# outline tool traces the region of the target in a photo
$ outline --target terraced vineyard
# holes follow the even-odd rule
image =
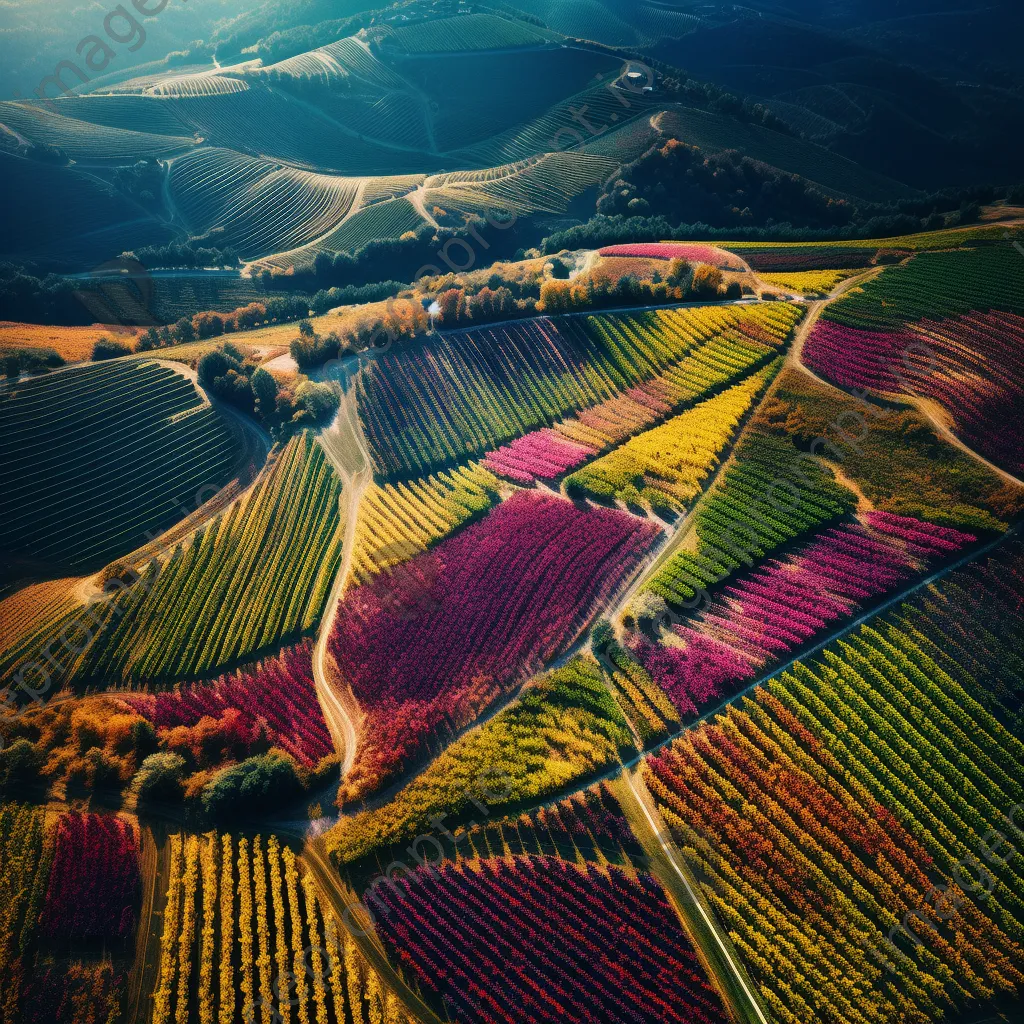
[[[0,455],[4,477],[0,507],[3,523],[0,546],[12,555],[46,564],[94,568],[136,547],[186,514],[228,481],[235,460],[236,442],[220,417],[186,377],[167,364],[140,360],[99,364],[25,382],[0,397]]]
[[[0,123],[19,135],[36,143],[58,147],[73,159],[124,161],[172,154],[192,147],[196,140],[184,130],[175,135],[153,133],[120,127],[113,128],[100,123],[90,123],[31,104],[2,101],[0,105]]]
[[[169,187],[172,199],[193,232],[202,235],[216,228],[224,232],[224,240],[246,259],[297,247],[329,231],[350,209],[358,191],[358,180],[311,173],[235,153],[229,150],[203,148],[173,162],[169,175]],[[275,211],[274,217],[266,216],[267,209]]]
[[[419,25],[397,28],[384,38],[384,46],[402,53],[413,54],[432,52],[442,53],[469,50],[489,50],[544,44],[551,36],[522,21],[513,21],[485,13],[455,18],[433,19]]]

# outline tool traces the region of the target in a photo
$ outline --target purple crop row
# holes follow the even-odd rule
[[[580,507],[559,498],[532,491],[516,493],[477,523],[393,572],[355,590],[341,605],[329,645],[345,682],[350,685],[366,716],[357,761],[349,778],[355,789],[374,785],[423,752],[428,738],[435,730],[464,728],[489,704],[562,650],[575,637],[598,603],[608,598],[634,570],[660,531],[656,526],[615,510]]]
[[[511,861],[485,860],[477,867],[445,865],[437,870],[418,870],[394,885],[377,885],[365,898],[403,964],[413,971],[422,985],[441,996],[455,1020],[469,1024],[530,1024],[564,1022],[568,1024],[716,1024],[727,1019],[720,1002],[660,886],[646,873],[632,878],[613,865],[604,871],[591,864],[584,869],[556,859],[517,857]]]
[[[484,460],[484,465],[491,471],[523,484],[532,485],[536,479],[551,479],[564,473],[595,455],[596,449],[570,441],[548,427],[527,434],[509,444],[489,453]]]
[[[820,375],[843,386],[894,392],[910,391],[939,402],[954,419],[957,433],[968,445],[996,463],[1018,473],[1024,470],[1024,430],[1019,413],[1024,404],[1024,317],[1006,313],[972,313],[948,321],[919,323],[916,330],[878,332],[861,330],[819,320],[802,351],[805,364]]]
[[[654,644],[635,633],[627,644],[683,714],[695,715],[703,707],[757,676],[768,665],[811,640],[829,625],[857,613],[861,603],[891,591],[912,578],[929,559],[949,555],[977,539],[967,533],[884,512],[870,512],[865,516],[869,526],[849,525],[829,529],[783,560],[773,559],[724,588],[699,614],[673,630],[680,644]]]
[[[68,812],[59,819],[56,829],[55,850],[40,925],[42,933],[50,938],[73,939],[126,939],[134,928],[140,889],[139,844],[135,827],[126,820],[114,816]]]

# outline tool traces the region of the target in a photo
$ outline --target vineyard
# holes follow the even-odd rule
[[[316,174],[226,150],[203,147],[172,162],[167,183],[172,200],[193,234],[203,235],[216,228],[222,235],[222,245],[231,245],[245,259],[296,248],[328,232],[349,212],[358,191],[359,179]]]
[[[140,884],[138,833],[136,826],[124,819],[93,814],[81,815],[71,812],[61,816],[56,826],[55,849],[48,885],[40,919],[41,933],[48,938],[124,940],[131,936],[135,927]]]
[[[250,492],[165,555],[165,563],[155,558],[135,581],[114,580],[105,591],[104,599],[85,607],[75,606],[52,626],[72,637],[87,636],[57,667],[64,682],[97,678],[175,681],[194,678],[253,657],[265,649],[293,639],[315,628],[340,560],[339,507],[340,483],[311,434],[301,433],[278,453]],[[37,626],[0,665],[5,673],[20,662],[39,660],[55,633]],[[246,608],[265,609],[258,618],[245,614]]]
[[[622,396],[631,399],[632,431],[643,425],[651,398],[661,403],[660,415],[754,364],[787,337],[800,313],[792,307],[753,309],[709,306],[691,309],[534,320],[452,334],[434,345],[386,353],[361,380],[360,413],[376,468],[385,477],[421,475],[447,465],[469,459],[573,413]],[[558,429],[572,440],[593,444],[566,424]],[[601,448],[624,436],[620,433],[596,445]],[[652,386],[636,392],[628,390],[650,382]]]
[[[742,419],[778,369],[780,360],[770,367],[654,429],[636,435],[619,448],[567,477],[566,486],[569,494],[616,500],[632,505],[645,504],[656,510],[681,510],[700,493],[702,485],[717,465],[720,456]]]
[[[245,1020],[268,1024],[275,1019],[290,1024],[334,1021],[355,1024],[416,1024],[360,953],[348,932],[340,929],[308,873],[303,872],[293,851],[274,836],[249,838],[211,832],[204,835],[177,833],[170,836],[170,865],[160,949],[159,981],[153,1000],[152,1024],[180,1024],[197,1019],[200,1024]]]
[[[907,263],[888,268],[879,275],[830,306],[824,313],[824,320],[849,328],[880,331],[891,331],[924,319],[934,320],[954,317],[975,310],[986,312],[995,310],[1018,313],[1024,312],[1024,262],[1008,258],[1008,248],[994,245],[940,252],[922,252]]]
[[[624,440],[720,386],[737,379],[770,358],[787,337],[800,313],[795,307],[778,305],[753,309],[736,326],[727,326],[705,342],[700,342],[685,355],[656,376],[548,428],[532,432],[486,455],[486,467],[518,483],[529,484],[538,479],[551,479]]]
[[[831,472],[813,457],[796,449],[791,443],[756,431],[742,437],[732,461],[695,515],[696,552],[683,550],[672,556],[648,584],[648,590],[673,604],[684,607],[707,587],[731,576],[743,564],[750,565],[767,557],[785,543],[842,517],[854,509],[854,494],[833,480]]]
[[[3,0],[0,38],[0,426],[0,1024],[1024,1024],[1024,61],[1024,5],[1007,0],[710,3],[706,0],[229,0],[93,4]]]
[[[472,464],[465,467],[441,472],[426,479],[380,486],[372,484],[362,499],[353,555],[353,574],[360,584],[367,582],[375,575],[425,551],[460,527],[484,514],[498,498],[498,481],[486,468]]]
[[[4,868],[0,875],[0,1020],[5,1024],[19,1024],[18,1007],[21,987],[27,974],[24,956],[31,943],[45,893],[52,855],[52,847],[44,837],[44,810],[15,803],[2,803],[0,807],[0,860]]]
[[[983,566],[959,573],[828,648],[811,664],[798,664],[716,721],[696,729],[649,763],[645,777],[673,834],[778,1021],[802,1022],[818,1014],[844,1020],[933,1019],[951,1007],[1020,987],[1018,935],[1024,885],[1017,858],[987,845],[1017,808],[1024,746],[986,709],[993,697],[976,678],[971,650],[936,644],[927,634],[944,636],[952,613],[970,631],[1002,613],[1014,631],[1020,629],[1021,550],[1015,544]],[[972,599],[954,614],[948,604],[968,581]]]
[[[6,551],[51,564],[95,568],[135,547],[172,524],[208,498],[229,479],[235,457],[235,441],[222,420],[185,376],[166,364],[142,360],[101,363],[29,380],[0,397],[0,457],[5,471],[0,511],[3,521],[1,545]]]
[[[535,492],[521,492],[496,506],[483,520],[353,592],[340,607],[329,647],[365,716],[356,763],[346,779],[351,794],[371,791],[421,758],[432,735],[449,735],[472,723],[481,712],[570,644],[594,612],[634,571],[659,534],[657,527],[616,511],[581,507]]]
[[[505,219],[535,213],[565,213],[573,199],[603,182],[616,168],[615,161],[605,156],[583,152],[549,153],[504,167],[490,168],[477,176],[469,172],[432,176],[426,180],[425,200],[429,204],[485,217]]]
[[[600,669],[593,663],[580,658],[535,680],[523,689],[517,700],[480,727],[455,740],[434,762],[381,808],[348,816],[327,835],[328,850],[340,864],[350,863],[378,849],[404,842],[426,830],[439,814],[455,820],[478,815],[478,801],[484,799],[490,811],[535,802],[616,763],[621,755],[633,747],[625,719],[608,693]]]
[[[73,159],[112,160],[135,160],[169,155],[192,147],[196,142],[184,128],[176,135],[158,134],[90,123],[44,109],[41,105],[0,101],[0,124],[35,143],[58,147]]]
[[[598,250],[600,257],[636,258],[669,260],[678,259],[736,270],[742,269],[740,262],[728,252],[710,245],[678,243],[639,243],[607,246]]]
[[[384,46],[404,53],[449,52],[472,50],[502,49],[543,44],[549,37],[522,21],[506,19],[490,14],[472,14],[454,18],[437,18],[412,26],[398,28],[385,37]]]
[[[1006,530],[1008,523],[1024,510],[1024,495],[967,453],[942,439],[921,413],[909,407],[868,407],[870,430],[859,429],[857,415],[866,412],[863,400],[793,369],[783,369],[772,392],[756,413],[752,426],[805,451],[821,437],[828,443],[816,445],[825,457],[841,462],[843,475],[864,494],[863,501],[877,509],[973,532]],[[842,429],[847,423],[855,426],[844,435]]]
[[[856,270],[813,270],[789,273],[759,273],[760,279],[770,285],[801,294],[809,298],[824,298],[841,282],[857,272]]]
[[[267,742],[287,752],[308,769],[333,752],[333,745],[319,705],[312,676],[311,643],[307,641],[253,666],[222,677],[214,683],[183,687],[173,693],[133,695],[125,698],[126,705],[152,723],[163,748],[188,755],[187,759],[201,768],[222,758],[210,756],[215,749],[227,759],[240,754],[243,758]]]
[[[804,349],[803,358],[807,365],[825,378],[846,387],[910,394],[936,400],[954,421],[957,433],[969,446],[1015,474],[1024,474],[1024,436],[1016,413],[1024,402],[1024,317],[1010,313],[970,313],[945,321],[922,320],[907,329],[883,332],[861,330],[830,322],[817,324]]]
[[[636,633],[628,641],[631,650],[684,715],[695,716],[710,703],[717,701],[826,630],[829,625],[856,616],[864,604],[903,585],[928,566],[958,553],[976,538],[956,530],[877,511],[864,514],[864,523],[843,524],[823,531],[782,559],[771,559],[722,588],[701,610],[672,628],[664,643],[652,644]]]
[[[420,869],[396,884],[372,887],[366,899],[400,960],[464,1022],[571,1020],[581,1022],[662,1021],[721,1022],[728,1020],[664,893],[649,874],[630,875],[615,866],[581,868],[556,859],[518,857],[511,860],[484,860],[477,866],[447,864],[436,871]],[[485,988],[475,980],[482,969],[491,983]]]

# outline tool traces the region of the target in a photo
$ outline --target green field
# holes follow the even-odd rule
[[[24,382],[0,395],[0,461],[4,476],[0,509],[3,524],[0,545],[7,553],[39,563],[78,568],[96,567],[136,547],[196,507],[196,493],[207,488],[204,500],[229,479],[235,457],[236,443],[218,413],[205,402],[189,379],[173,368],[154,361],[140,360],[95,364]]]

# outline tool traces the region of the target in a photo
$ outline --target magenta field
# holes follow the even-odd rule
[[[371,888],[365,899],[403,964],[467,1024],[529,1024],[564,1022],[576,1024],[671,1024],[723,1024],[728,1018],[659,883],[643,872],[631,877],[612,864],[605,871],[591,864],[584,869],[560,860],[541,857],[483,860],[478,867],[446,864],[439,870],[418,870],[394,884]]]
[[[740,267],[740,261],[729,253],[709,245],[676,243],[635,243],[607,246],[599,249],[599,255],[603,257],[645,258],[670,260],[677,259],[723,267]]]
[[[543,428],[526,435],[488,454],[484,460],[484,465],[493,472],[523,484],[533,484],[536,479],[552,479],[579,465],[596,454],[596,449],[571,441],[549,428]]]
[[[845,525],[829,529],[784,559],[769,559],[762,567],[723,587],[706,607],[686,623],[672,628],[684,645],[654,644],[635,633],[628,641],[630,648],[684,714],[695,715],[706,705],[725,696],[825,630],[827,626],[856,614],[863,604],[911,581],[929,562],[954,554],[977,538],[964,532],[882,512],[869,512],[864,515],[867,525]]]
[[[1024,431],[1019,414],[1024,405],[1024,317],[1008,313],[972,313],[948,320],[919,322],[914,328],[888,332],[868,331],[820,320],[807,340],[802,355],[805,364],[823,377],[842,386],[918,395],[937,401],[952,418],[955,432],[969,445],[1000,466],[1018,474],[1024,471]]]
[[[248,750],[265,735],[270,742],[291,754],[301,765],[312,766],[334,750],[316,693],[311,666],[312,641],[306,641],[258,664],[222,677],[214,683],[184,687],[172,693],[134,695],[124,698],[131,708],[151,721],[164,743],[171,747],[191,745],[193,740],[209,744],[215,740],[228,749]],[[195,735],[198,726],[202,739]]]
[[[365,714],[359,751],[351,778],[359,787],[374,785],[422,754],[427,738],[438,729],[458,729],[473,721],[482,709],[560,652],[639,564],[660,531],[658,527],[619,511],[578,506],[566,500],[532,491],[517,493],[468,529],[417,558],[396,574],[385,574],[354,592],[341,604],[329,648]]]
[[[136,828],[130,821],[109,815],[83,814],[71,811],[62,815],[57,825],[54,856],[40,922],[42,933],[50,938],[119,940],[130,936],[134,928],[140,889],[139,844]]]

